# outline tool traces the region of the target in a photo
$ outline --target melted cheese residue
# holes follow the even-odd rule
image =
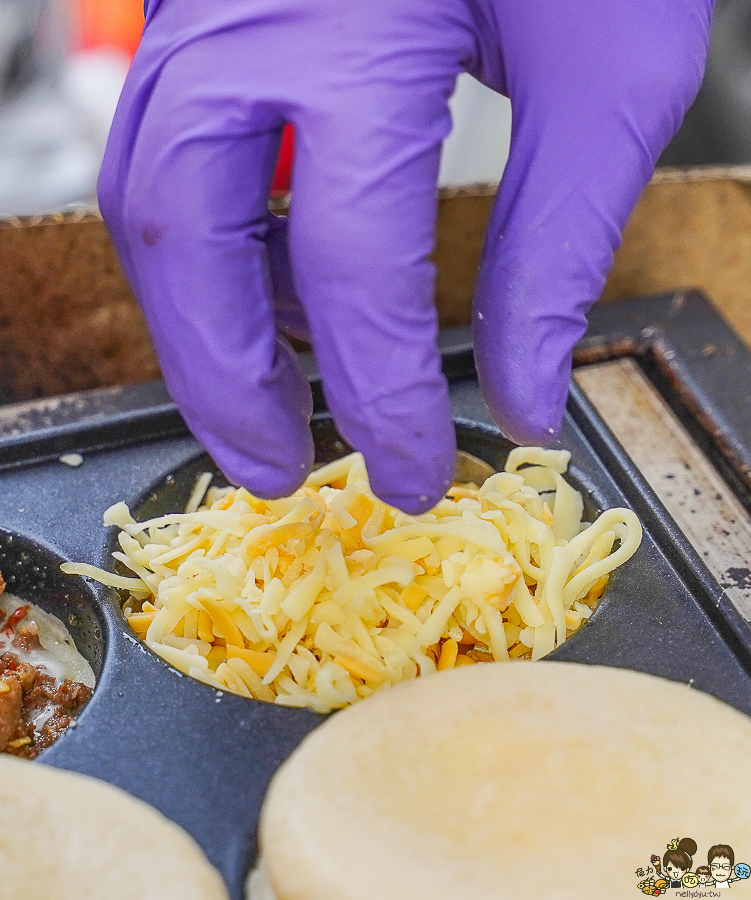
[[[4,621],[14,612],[22,606],[30,606],[29,610],[17,627],[21,628],[33,622],[39,627],[38,635],[42,648],[29,651],[25,651],[12,644],[14,635],[0,630],[0,654],[10,652],[21,661],[32,664],[54,679],[57,685],[66,679],[84,684],[93,689],[95,682],[95,676],[89,664],[76,648],[72,637],[62,621],[34,604],[30,604],[16,596],[4,591],[0,596],[0,610]]]

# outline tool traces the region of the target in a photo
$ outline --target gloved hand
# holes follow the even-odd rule
[[[447,101],[463,68],[511,99],[513,120],[511,153],[491,220],[479,277],[474,316],[475,350],[483,394],[500,428],[519,442],[543,442],[558,434],[567,393],[573,345],[585,330],[585,312],[599,294],[624,222],[701,84],[712,0],[309,0],[148,0],[145,32],[118,109],[100,181],[100,205],[153,335],[169,390],[195,434],[230,479],[265,497],[288,493],[298,486],[312,463],[309,392],[293,354],[275,337],[275,323],[310,331],[329,406],[344,437],[364,453],[375,493],[408,512],[424,511],[439,499],[452,477],[455,444],[449,403],[436,345],[432,252],[440,145],[451,127]],[[267,195],[283,123],[297,128],[289,234],[266,213]]]

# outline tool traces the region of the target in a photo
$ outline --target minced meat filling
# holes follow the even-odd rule
[[[35,622],[19,628],[18,623],[25,616],[14,613],[0,630],[9,638],[12,634],[11,647],[0,655],[0,751],[31,759],[36,757],[40,751],[51,745],[69,725],[91,696],[92,690],[82,683],[64,679],[59,683],[41,668],[23,660],[23,656],[41,647]],[[21,607],[16,613],[25,612],[29,607]]]

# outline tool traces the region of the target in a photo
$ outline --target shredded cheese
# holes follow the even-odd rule
[[[356,453],[315,471],[293,497],[265,502],[242,488],[210,488],[210,475],[200,476],[184,513],[174,513],[137,524],[122,502],[105,512],[105,523],[120,527],[118,559],[136,575],[125,578],[82,564],[65,564],[64,571],[95,577],[106,584],[131,592],[123,607],[135,633],[172,666],[215,687],[278,704],[311,707],[323,713],[346,705],[402,680],[484,660],[539,659],[558,646],[588,618],[601,595],[610,572],[634,553],[642,537],[636,514],[626,509],[607,510],[594,524],[582,523],[583,498],[561,477],[568,467],[569,452],[519,447],[510,454],[505,472],[493,475],[481,486],[459,485],[428,514],[412,517],[381,503],[370,490],[362,457]]]

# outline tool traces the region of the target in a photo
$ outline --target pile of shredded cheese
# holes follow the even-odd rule
[[[84,564],[67,564],[64,569],[130,592],[123,609],[132,628],[150,648],[178,669],[221,690],[289,706],[307,706],[322,712],[344,706],[402,680],[484,660],[545,656],[588,619],[612,570],[634,554],[642,535],[636,514],[626,509],[608,509],[592,524],[582,523],[582,496],[564,480],[569,452],[517,447],[510,453],[504,472],[491,476],[482,486],[458,485],[430,513],[412,517],[382,503],[371,493],[362,456],[353,454],[315,471],[291,498],[261,501],[243,488],[209,488],[211,474],[201,475],[185,511],[137,523],[123,502],[106,511],[104,524],[118,526],[120,550],[113,555],[137,576],[124,578]]]

